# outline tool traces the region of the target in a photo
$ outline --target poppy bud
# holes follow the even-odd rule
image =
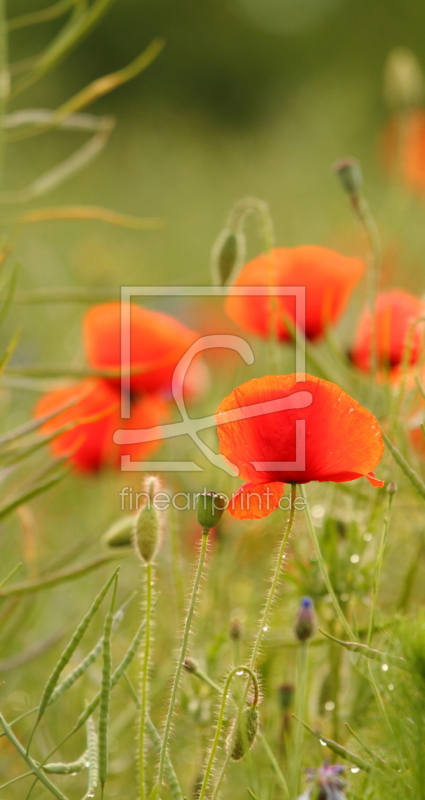
[[[243,710],[237,729],[231,753],[231,759],[235,761],[242,759],[251,748],[254,743],[258,727],[259,718],[259,714],[256,706],[251,706]]]
[[[294,686],[291,684],[283,684],[279,687],[278,691],[280,703],[282,710],[287,711],[292,705],[293,698],[294,694]]]
[[[344,190],[351,196],[358,196],[362,186],[363,181],[360,164],[355,158],[345,158],[335,163],[333,168],[335,173],[339,179]]]
[[[133,533],[134,529],[135,519],[134,515],[127,515],[114,523],[106,532],[102,537],[102,541],[107,548],[122,548],[131,546]]]
[[[198,668],[198,663],[196,660],[189,657],[184,658],[184,665],[183,663],[184,668],[188,673],[193,674],[197,672]]]
[[[229,630],[229,636],[232,641],[238,641],[242,639],[244,632],[244,628],[242,624],[238,619],[234,619],[231,623]]]
[[[310,597],[305,597],[301,600],[294,628],[295,635],[300,643],[308,640],[313,636],[315,628],[315,617],[313,603]]]
[[[229,280],[237,265],[241,264],[244,258],[245,246],[245,242],[243,234],[239,232],[232,231],[228,228],[224,228],[219,235],[213,247],[211,257],[211,265],[214,283],[219,286],[224,286]]]
[[[419,62],[414,52],[407,48],[403,47],[395,47],[390,53],[385,64],[384,75],[384,96],[389,106],[393,108],[407,108],[419,105],[423,102],[424,92],[424,76]]]
[[[224,496],[214,492],[205,492],[197,496],[196,510],[197,512],[197,519],[203,530],[207,532],[218,524],[228,504],[228,499]]]
[[[156,554],[160,542],[161,524],[160,516],[153,502],[158,487],[158,483],[156,479],[151,476],[144,482],[148,494],[145,504],[136,518],[136,520],[133,531],[133,541],[136,551],[143,563],[148,563],[152,561]]]
[[[398,488],[397,484],[395,482],[391,481],[392,482],[389,482],[386,488],[387,491],[389,495],[393,495],[397,492]]]

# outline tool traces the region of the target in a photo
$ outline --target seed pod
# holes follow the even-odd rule
[[[224,286],[230,279],[237,266],[241,264],[243,260],[245,249],[245,241],[242,233],[233,231],[225,227],[219,235],[212,250],[211,259],[211,266],[214,283],[219,286]]]
[[[132,537],[135,523],[135,519],[134,515],[127,515],[114,523],[106,532],[102,537],[102,541],[105,546],[112,549],[119,548],[130,547],[132,544]]]
[[[243,710],[234,740],[231,755],[231,759],[235,761],[242,759],[252,747],[254,743],[258,727],[259,718],[259,714],[256,706],[252,706]]]
[[[147,564],[153,560],[160,544],[161,524],[160,515],[155,506],[154,499],[158,487],[158,483],[156,479],[151,476],[146,481],[147,498],[145,504],[136,518],[133,534],[133,543],[136,551],[143,563]]]
[[[362,174],[359,162],[353,158],[346,158],[337,162],[334,166],[334,171],[341,183],[344,190],[351,196],[357,197],[361,189],[363,181]]]
[[[208,531],[217,525],[227,507],[228,502],[226,496],[213,492],[206,492],[197,496],[196,510],[197,512],[197,519],[203,530]]]

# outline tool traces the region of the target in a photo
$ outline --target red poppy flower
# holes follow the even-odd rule
[[[346,257],[332,250],[317,246],[306,245],[294,248],[275,248],[269,255],[263,254],[244,265],[234,282],[234,286],[273,286],[291,287],[304,286],[306,291],[305,330],[306,337],[313,340],[320,338],[330,324],[337,322],[343,312],[352,291],[362,276],[365,266],[361,259]],[[269,336],[274,313],[271,299],[266,296],[235,296],[230,288],[225,305],[225,310],[232,320],[245,329],[264,337]],[[291,336],[284,321],[285,315],[295,322],[295,298],[290,296],[278,296],[275,301],[277,334],[280,340],[289,340]]]
[[[106,381],[89,379],[69,387],[53,391],[42,397],[36,406],[34,414],[36,418],[42,417],[64,408],[64,410],[42,426],[41,433],[48,435],[60,430],[69,423],[73,426],[51,441],[51,450],[56,457],[67,457],[81,471],[96,471],[105,466],[119,467],[121,454],[128,453],[135,460],[142,460],[159,446],[159,442],[149,442],[118,447],[113,441],[113,434],[119,428],[147,428],[159,425],[164,418],[165,411],[163,399],[156,396],[146,396],[133,403],[130,419],[121,421],[119,395]]]
[[[405,349],[412,334],[409,365],[417,363],[421,352],[423,336],[423,324],[417,324],[412,330],[412,324],[425,314],[425,305],[421,299],[401,289],[392,289],[378,294],[376,305],[375,327],[377,361],[379,368],[388,368],[395,379],[397,375],[397,368],[402,365]],[[352,361],[361,370],[368,372],[371,365],[372,315],[369,308],[365,307],[359,320],[351,354]]]
[[[179,360],[198,337],[196,333],[168,314],[150,310],[131,304],[130,309],[130,364],[121,362],[121,302],[112,302],[91,307],[84,318],[84,338],[88,361],[92,367],[102,370],[117,370],[130,368],[132,373],[130,381],[132,393],[153,392],[161,391],[169,394],[171,390],[171,380],[174,369]],[[120,385],[119,373],[116,377],[107,380],[114,385]]]
[[[405,185],[422,193],[425,189],[425,110],[420,108],[414,108],[401,114],[394,115],[386,126],[382,139],[382,152],[385,165],[388,170],[398,174]]]
[[[280,375],[254,379],[241,385],[222,401],[216,413],[220,453],[232,464],[238,466],[240,474],[246,481],[234,495],[229,507],[230,512],[239,519],[264,517],[277,508],[286,483],[306,483],[312,481],[346,482],[365,476],[373,485],[382,486],[383,482],[376,479],[372,471],[379,463],[383,450],[383,444],[380,427],[375,417],[336,385],[313,376],[305,375],[305,380],[297,381],[295,375]],[[292,398],[283,410],[275,410],[265,405],[271,401],[281,401],[285,398]],[[275,462],[293,462],[300,457],[305,460],[303,468],[296,470],[286,463],[283,467]],[[241,418],[236,421],[230,411],[239,409]],[[258,406],[255,416],[249,407]]]

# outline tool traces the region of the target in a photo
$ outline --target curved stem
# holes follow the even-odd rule
[[[270,587],[254,644],[249,667],[254,671],[257,660],[264,633],[267,629],[267,624],[276,593],[279,584],[282,566],[285,556],[285,552],[292,528],[295,512],[296,484],[291,484],[290,507],[290,511],[286,527],[280,544],[272,581]],[[212,800],[216,800],[218,796],[230,759],[232,750],[232,742],[228,749],[217,784],[213,793]],[[243,695],[233,733],[235,734],[240,716],[248,691],[248,684]]]
[[[180,679],[187,650],[191,628],[192,621],[195,609],[206,555],[209,530],[205,529],[202,532],[202,538],[198,564],[190,598],[189,607],[184,626],[183,637],[172,687],[171,696],[164,729],[159,764],[158,778],[159,790],[159,795],[158,800],[160,799],[165,767],[168,744],[170,736],[172,722],[177,696]]]
[[[140,713],[139,736],[139,788],[140,800],[146,800],[145,758],[145,746],[146,724],[148,708],[148,687],[150,656],[151,634],[152,601],[153,591],[153,566],[150,561],[146,566],[146,616],[143,658],[141,673],[141,700]]]
[[[235,675],[244,672],[248,674],[254,685],[254,697],[253,706],[255,707],[258,702],[259,692],[258,681],[254,672],[250,668],[243,666],[233,668],[227,678],[223,690],[215,734],[205,771],[200,793],[199,800],[204,800],[206,793],[216,754],[219,744],[221,736],[228,693],[231,681]]]

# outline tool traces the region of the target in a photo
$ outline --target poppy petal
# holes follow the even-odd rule
[[[279,502],[284,492],[285,486],[283,482],[259,483],[251,483],[247,482],[240,487],[232,496],[229,503],[228,509],[234,517],[241,520],[248,519],[258,519],[266,517],[279,507]]]
[[[381,488],[385,485],[385,481],[377,479],[374,473],[370,472],[365,476],[371,484],[372,486]]]
[[[197,334],[168,314],[143,308],[134,304],[130,304],[130,328],[129,332],[130,346],[131,391],[139,393],[164,391],[171,394],[171,379],[176,365],[191,345],[198,338]],[[84,340],[89,364],[98,369],[112,369],[118,374],[107,380],[114,385],[120,385],[120,370],[128,369],[128,363],[123,363],[121,356],[121,317],[123,306],[119,301],[97,305],[89,309],[84,320]]]
[[[306,483],[313,480],[342,482],[350,481],[370,473],[380,461],[384,448],[380,427],[375,417],[335,384],[309,375],[302,376],[306,380],[298,380],[296,375],[273,375],[249,381],[238,387],[221,402],[216,414],[220,453],[232,464],[237,465],[241,477],[256,484],[262,482]],[[292,408],[270,411],[266,403],[293,396]],[[239,418],[229,420],[229,410],[237,410]],[[312,398],[308,406],[300,399],[307,394]],[[259,409],[259,413],[252,415],[249,406]]]
[[[291,340],[291,335],[284,322],[287,316],[305,332],[308,339],[314,340],[323,336],[327,327],[337,321],[343,312],[353,289],[362,276],[365,266],[361,259],[346,257],[333,250],[313,245],[307,245],[294,248],[274,248],[269,255],[263,254],[243,266],[234,283],[234,287],[257,286],[305,287],[305,320],[301,321],[299,300],[292,296],[280,295],[274,298],[266,296],[238,296],[230,290],[224,307],[229,317],[241,327],[263,337],[269,337],[272,325],[276,324],[279,340]]]

